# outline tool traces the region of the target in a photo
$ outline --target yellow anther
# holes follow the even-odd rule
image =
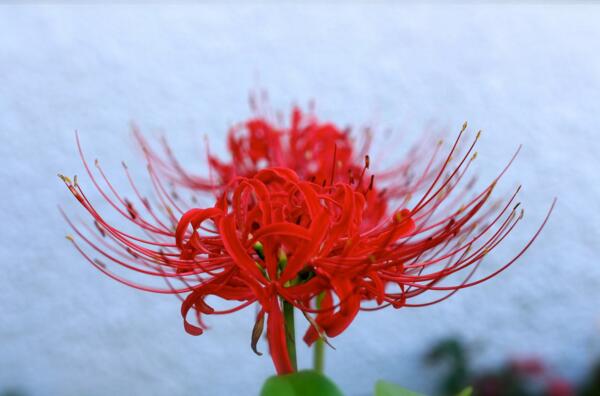
[[[58,174],[58,176],[61,180],[67,184],[72,184],[72,182],[70,178],[64,175],[60,174]]]

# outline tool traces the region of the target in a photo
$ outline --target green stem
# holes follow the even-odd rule
[[[287,347],[289,356],[292,366],[295,371],[297,370],[296,345],[295,338],[294,310],[294,306],[290,303],[284,300],[283,303],[283,310],[285,325],[285,330]]]
[[[325,347],[323,339],[319,338],[315,343],[313,349],[314,347],[313,356],[313,366],[314,370],[320,373],[324,373],[324,363]],[[321,305],[321,301],[324,297],[324,293],[321,293],[316,299],[316,306],[318,310]]]
[[[324,345],[324,341],[320,338],[315,342],[314,346],[314,350],[313,361],[314,370],[320,373],[324,373],[324,352],[325,350]]]

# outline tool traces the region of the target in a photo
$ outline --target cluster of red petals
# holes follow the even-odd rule
[[[212,193],[217,196],[221,194],[225,186],[237,177],[252,177],[259,171],[268,167],[288,168],[294,171],[300,179],[322,184],[343,181],[355,184],[357,189],[364,191],[372,190],[363,218],[363,226],[375,226],[387,213],[387,204],[390,199],[404,198],[411,192],[423,187],[434,172],[431,168],[420,180],[410,185],[409,175],[412,168],[418,165],[425,153],[429,154],[429,147],[423,147],[420,153],[417,146],[392,168],[377,173],[377,182],[382,184],[391,181],[392,185],[380,190],[375,187],[373,176],[366,178],[366,172],[369,167],[369,151],[373,135],[369,128],[364,128],[360,143],[356,142],[357,136],[352,136],[350,128],[341,128],[330,122],[321,122],[312,111],[304,112],[297,106],[291,110],[288,122],[272,120],[283,117],[271,117],[254,104],[255,116],[230,128],[227,141],[230,159],[224,160],[207,153],[206,162],[210,169],[208,176],[192,174],[182,167],[167,143],[163,141],[164,156],[156,152],[135,126],[135,135],[153,169],[165,180],[200,193]]]
[[[181,185],[200,191],[211,191],[216,187],[223,186],[238,176],[251,177],[266,167],[284,167],[295,171],[301,179],[315,181],[316,183],[329,182],[332,175],[332,164],[336,163],[337,169],[334,178],[347,180],[349,173],[358,177],[362,171],[362,160],[357,164],[356,159],[364,157],[369,149],[371,138],[367,130],[360,150],[356,148],[349,128],[341,129],[334,124],[320,122],[312,112],[303,112],[299,107],[294,107],[290,115],[288,123],[274,121],[256,110],[256,116],[233,126],[228,132],[228,150],[231,158],[227,161],[208,154],[208,163],[212,170],[211,177],[190,174],[180,164],[165,143],[166,159],[156,153],[140,133],[136,129],[136,137],[155,166],[167,178]]]
[[[278,127],[261,116],[234,127],[229,134],[230,163],[209,156],[209,164],[219,178],[192,176],[179,165],[169,151],[165,161],[139,136],[149,161],[150,177],[157,197],[154,205],[141,193],[124,167],[140,206],[121,196],[96,162],[97,172],[93,172],[84,160],[88,174],[104,199],[142,234],[125,232],[125,227],[114,227],[96,210],[78,183],[63,177],[70,190],[94,219],[96,227],[78,226],[67,217],[76,234],[102,258],[93,258],[88,250],[71,237],[78,250],[101,271],[119,281],[143,290],[176,294],[182,299],[181,311],[187,332],[198,336],[204,329],[202,315],[225,314],[253,305],[258,306],[256,322],[261,327],[266,317],[268,346],[278,374],[294,370],[288,355],[282,307],[284,301],[302,311],[309,325],[303,340],[310,344],[323,337],[336,337],[350,325],[360,310],[425,306],[444,300],[462,288],[478,284],[506,269],[531,245],[548,218],[516,256],[479,279],[472,279],[483,258],[504,240],[523,217],[514,193],[502,200],[490,200],[493,188],[506,169],[482,191],[471,193],[459,186],[474,157],[475,136],[471,144],[461,145],[466,124],[446,156],[439,158],[440,145],[433,143],[428,157],[415,158],[420,151],[415,149],[406,161],[390,171],[368,174],[370,163],[363,150],[355,150],[350,133],[294,109],[289,127]],[[214,206],[198,208],[166,190],[165,180],[201,193],[215,194]],[[165,287],[142,285],[122,276],[105,264],[107,260],[124,268],[165,281]],[[206,299],[214,296],[234,304],[230,309],[216,310]],[[442,294],[428,301],[419,297],[432,290]],[[411,171],[415,161],[422,163],[419,175]],[[195,320],[189,321],[189,312],[195,312]]]

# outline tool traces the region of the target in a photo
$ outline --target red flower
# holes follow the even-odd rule
[[[425,306],[444,300],[459,290],[485,281],[507,268],[530,246],[547,220],[514,258],[485,276],[473,280],[474,273],[486,255],[503,241],[522,218],[523,213],[515,202],[517,191],[502,202],[489,203],[495,185],[506,169],[484,189],[467,199],[468,189],[458,187],[474,157],[475,140],[460,151],[466,123],[446,158],[438,159],[439,145],[434,144],[430,158],[425,158],[420,175],[409,172],[419,166],[414,157],[394,171],[375,175],[383,189],[377,191],[373,176],[367,175],[370,164],[358,165],[350,136],[330,124],[319,124],[313,116],[305,117],[296,109],[289,129],[277,129],[260,117],[242,124],[249,134],[238,136],[238,126],[231,132],[229,140],[232,162],[224,163],[211,156],[209,162],[220,178],[219,183],[187,174],[175,160],[164,162],[143,143],[150,162],[149,171],[159,204],[153,205],[140,193],[124,168],[141,205],[135,205],[123,197],[113,188],[97,163],[100,181],[83,161],[93,183],[110,206],[142,232],[140,236],[112,226],[94,207],[77,183],[62,177],[70,190],[94,219],[97,233],[90,227],[82,229],[69,220],[75,231],[103,260],[94,259],[71,237],[78,250],[99,270],[119,281],[139,289],[182,296],[181,310],[186,331],[195,335],[203,333],[202,315],[226,314],[257,303],[258,311],[253,336],[253,349],[261,333],[266,314],[268,347],[278,373],[288,373],[294,370],[288,354],[282,308],[282,303],[293,305],[305,315],[309,324],[304,339],[309,345],[321,337],[336,337],[349,326],[360,310]],[[162,175],[194,190],[216,193],[216,204],[212,207],[183,210],[181,199],[168,193],[155,168],[160,168]],[[117,274],[104,260],[165,282],[165,287],[139,284]],[[209,295],[234,303],[233,307],[218,312],[206,302]],[[418,297],[432,291],[442,292],[443,296],[423,301]],[[196,313],[196,324],[188,321],[189,311]],[[421,191],[419,200],[412,199]]]
[[[576,393],[574,387],[570,383],[563,379],[559,378],[552,378],[549,382],[546,392],[548,396],[574,396]]]

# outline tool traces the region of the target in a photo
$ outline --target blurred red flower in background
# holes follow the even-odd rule
[[[538,235],[548,218],[514,258],[478,279],[472,277],[486,255],[505,239],[524,216],[516,200],[518,190],[502,200],[491,200],[492,190],[511,162],[482,191],[470,193],[474,181],[462,181],[476,154],[474,149],[479,133],[465,145],[466,123],[445,157],[440,155],[442,145],[428,139],[410,151],[406,159],[390,170],[372,173],[368,152],[372,135],[367,133],[359,150],[349,130],[342,130],[331,123],[321,123],[314,115],[294,107],[288,127],[261,114],[232,128],[228,140],[230,163],[208,154],[209,177],[191,175],[179,164],[166,144],[166,160],[153,150],[137,130],[136,135],[146,155],[156,203],[141,194],[125,166],[125,171],[139,204],[124,198],[112,185],[96,161],[97,173],[93,173],[80,150],[88,174],[103,198],[116,212],[134,225],[115,227],[94,207],[76,180],[60,176],[93,219],[96,227],[78,225],[67,217],[77,236],[102,258],[93,258],[75,238],[69,237],[79,251],[98,269],[118,281],[143,290],[178,295],[182,301],[181,311],[186,331],[199,336],[205,327],[202,315],[227,314],[257,303],[258,309],[251,341],[254,351],[266,320],[268,345],[278,374],[296,370],[289,354],[284,315],[285,306],[300,309],[309,324],[304,339],[309,345],[321,338],[337,336],[347,328],[360,310],[425,306],[444,300],[462,288],[478,284],[500,273],[520,257]],[[197,208],[166,187],[169,182],[214,199],[214,206]],[[165,281],[165,286],[140,284],[119,274],[106,260],[124,268]],[[232,307],[218,311],[205,301],[212,296],[234,303]],[[439,291],[442,295],[426,300],[419,298]],[[196,323],[188,322],[189,311],[196,313]]]

